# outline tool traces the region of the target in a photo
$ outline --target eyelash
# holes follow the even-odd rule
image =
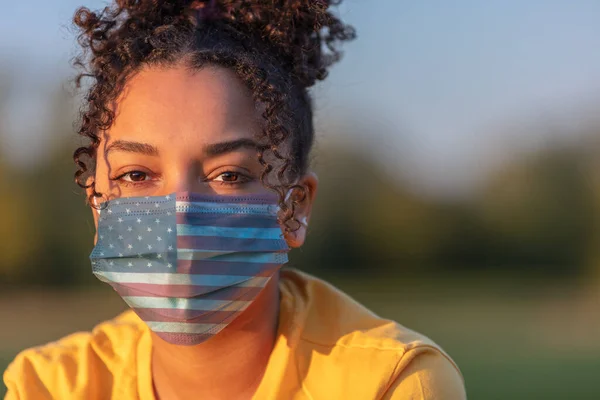
[[[207,182],[210,181],[220,184],[218,185],[230,186],[241,185],[249,182],[253,179],[252,178],[246,175],[239,172],[233,171],[222,171],[216,178],[212,179],[206,179],[203,181]],[[224,174],[232,174],[236,175],[238,179],[237,180],[232,182],[224,181],[219,181],[215,179],[219,177]]]
[[[216,177],[218,177],[224,174],[233,174],[238,176],[238,180],[231,182],[213,179],[208,179],[202,180],[205,182],[211,181],[219,184],[225,186],[232,186],[244,184],[249,182],[253,179],[248,176],[238,172],[232,171],[223,171]],[[133,170],[122,173],[122,174],[110,179],[113,181],[120,181],[123,185],[128,186],[135,186],[146,185],[150,182],[148,180],[138,181],[139,182],[123,180],[125,177],[134,173],[138,173],[143,174],[147,179],[150,174],[142,171],[136,170]]]
[[[125,177],[134,173],[138,173],[142,174],[147,178],[152,174],[138,170],[132,170],[122,173],[122,174],[110,179],[113,181],[118,181],[124,185],[127,186],[135,186],[146,185],[150,182],[148,180],[138,181],[139,182],[123,180]]]

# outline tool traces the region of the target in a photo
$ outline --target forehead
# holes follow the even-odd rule
[[[249,91],[239,79],[233,71],[219,67],[207,67],[197,70],[192,70],[185,66],[179,65],[167,68],[152,67],[143,69],[129,80],[117,101],[115,118],[110,130],[109,141],[126,136],[131,139],[143,138],[147,141],[171,143],[178,142],[214,141],[214,135],[222,138],[235,133],[245,132],[252,136],[259,127],[259,120],[254,101]]]

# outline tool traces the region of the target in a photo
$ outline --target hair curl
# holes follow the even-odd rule
[[[193,68],[215,65],[231,69],[250,90],[256,103],[263,105],[264,128],[258,157],[263,169],[260,179],[265,186],[277,192],[283,214],[281,221],[289,232],[289,221],[299,222],[294,218],[295,206],[306,196],[306,189],[293,181],[306,170],[314,135],[311,100],[307,89],[326,77],[328,67],[340,59],[339,43],[355,38],[354,28],[342,22],[328,10],[330,6],[341,1],[313,0],[214,0],[207,1],[171,0],[117,0],[112,4],[97,12],[81,6],[76,12],[73,21],[79,32],[78,41],[83,51],[73,62],[81,71],[76,78],[76,87],[81,88],[83,79],[91,79],[80,118],[78,134],[89,140],[88,144],[75,150],[73,157],[78,168],[75,174],[75,182],[84,189],[92,188],[87,202],[103,195],[96,191],[93,173],[101,132],[111,126],[115,117],[114,103],[129,77],[146,65],[167,66],[183,61]],[[296,189],[300,195],[286,201],[285,195],[289,189]],[[277,182],[269,182],[270,173],[276,174]],[[276,169],[271,160],[278,160]],[[285,143],[289,151],[282,150]]]

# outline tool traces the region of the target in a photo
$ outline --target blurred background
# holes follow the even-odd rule
[[[319,137],[312,162],[321,180],[308,243],[293,255],[291,265],[331,281],[380,314],[422,332],[444,347],[461,367],[470,399],[600,399],[600,112],[600,2],[591,0],[531,0],[427,2],[346,0],[339,13],[358,29],[359,39],[346,47],[346,58],[314,92]],[[78,5],[100,8],[104,3],[96,0],[4,1],[0,18],[0,339],[0,371],[24,348],[45,343],[77,330],[87,330],[125,308],[115,292],[92,276],[89,261],[94,229],[81,192],[71,179],[75,168],[70,155],[79,142],[72,129],[80,102],[68,80],[74,75],[69,62],[77,51],[69,20]]]

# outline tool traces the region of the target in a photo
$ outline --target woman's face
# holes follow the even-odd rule
[[[260,181],[261,165],[258,160],[255,138],[261,129],[261,118],[250,93],[233,72],[223,68],[211,67],[193,71],[184,66],[166,68],[150,68],[143,70],[131,78],[117,102],[115,119],[110,129],[105,132],[98,150],[95,180],[96,190],[109,199],[138,196],[156,196],[185,191],[208,194],[257,194],[270,192]],[[315,174],[308,174],[300,181],[309,188],[309,194],[295,216],[300,219],[309,215],[317,184]],[[305,233],[303,228],[287,238],[291,247],[302,245]]]

